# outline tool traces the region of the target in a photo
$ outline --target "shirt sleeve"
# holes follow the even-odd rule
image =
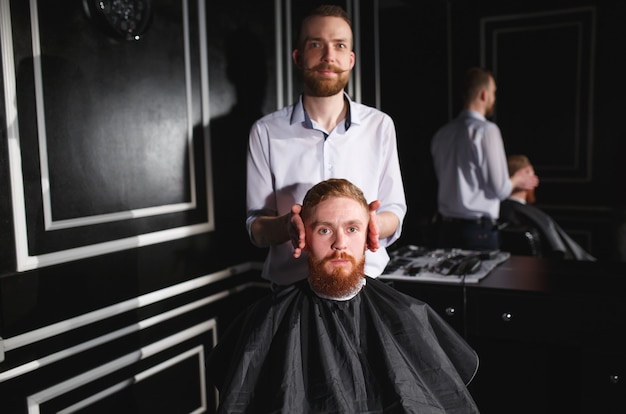
[[[499,127],[493,123],[488,123],[485,129],[484,136],[482,143],[484,156],[483,171],[487,186],[491,193],[500,200],[503,200],[510,196],[512,189],[512,184],[509,177],[505,151],[503,141]]]
[[[384,142],[384,151],[382,155],[384,158],[384,167],[380,178],[379,191],[379,201],[382,201],[378,212],[387,211],[396,215],[399,220],[399,224],[394,234],[391,236],[381,240],[381,244],[386,247],[390,245],[400,237],[402,230],[403,222],[407,209],[405,194],[399,161],[395,126],[391,118],[385,116],[383,131],[385,137]]]
[[[249,141],[247,157],[247,184],[246,188],[247,206],[247,212],[246,227],[251,241],[254,243],[251,230],[251,226],[255,219],[260,216],[277,216],[277,209],[275,199],[272,195],[274,192],[271,176],[272,177],[269,160],[269,138],[267,129],[262,121],[257,121],[251,128],[249,137]]]

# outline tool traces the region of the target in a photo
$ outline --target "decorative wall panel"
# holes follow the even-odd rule
[[[213,207],[208,135],[207,131],[209,115],[204,1],[189,0],[149,0],[125,3],[123,7],[146,5],[140,11],[150,15],[138,17],[138,8],[133,16],[144,19],[141,33],[123,39],[113,34],[84,2],[59,3],[35,0],[14,2],[6,0],[1,2],[2,50],[6,114],[18,270],[25,270],[192,235],[213,230]],[[120,16],[130,15],[122,9]]]
[[[497,80],[498,89],[495,120],[502,130],[508,153],[523,153],[528,155],[536,169],[541,171],[541,181],[578,182],[589,182],[592,175],[594,71],[595,37],[595,9],[590,7],[535,13],[506,15],[482,18],[481,23],[481,59],[484,66],[492,69]]]
[[[3,397],[1,411],[9,413],[70,413],[74,412],[107,413],[121,412],[146,413],[160,412],[187,413],[214,412],[218,397],[217,390],[207,380],[205,360],[229,322],[248,304],[267,293],[269,285],[259,282],[259,270],[249,263],[198,277],[43,326],[39,326],[5,338],[0,344],[6,357],[0,367],[0,393]]]

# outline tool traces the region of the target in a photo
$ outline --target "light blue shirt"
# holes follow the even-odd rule
[[[489,121],[481,114],[472,110],[464,110],[454,120],[440,128],[431,141],[431,150],[435,171],[438,181],[438,210],[441,215],[446,217],[472,219],[483,217],[494,219],[499,217],[500,201],[510,196],[512,189],[512,184],[509,178],[506,156],[501,133],[497,125]]]
[[[381,247],[376,252],[366,251],[365,275],[376,277],[382,273],[389,259],[385,246],[392,244],[401,234],[402,223],[407,209],[397,150],[395,125],[390,117],[377,109],[354,102],[345,93],[345,98],[349,104],[349,112],[345,122],[340,122],[333,131],[328,132],[313,122],[305,113],[301,96],[297,103],[267,115],[255,122],[251,129],[247,165],[247,228],[251,237],[251,224],[260,215],[279,216],[289,212],[293,204],[301,204],[307,191],[318,182],[331,178],[345,178],[362,189],[368,203],[378,199],[382,202],[378,212],[387,211],[394,213],[401,222],[393,236],[380,240]],[[291,241],[270,247],[261,276],[280,285],[289,284],[308,277],[308,267],[306,253],[294,260]]]

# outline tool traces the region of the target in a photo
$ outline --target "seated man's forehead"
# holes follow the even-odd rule
[[[347,213],[357,214],[362,211],[367,213],[367,209],[360,203],[352,198],[348,197],[341,196],[337,196],[326,199],[320,202],[316,207],[322,207],[322,209],[330,207],[338,209],[338,213],[349,214]]]

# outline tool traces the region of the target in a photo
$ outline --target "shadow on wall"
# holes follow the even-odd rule
[[[263,115],[262,108],[265,97],[267,78],[267,70],[263,64],[266,60],[264,46],[261,40],[248,30],[240,28],[225,37],[224,52],[226,59],[226,73],[228,81],[234,86],[236,93],[236,100],[230,111],[223,116],[212,119],[210,128],[212,152],[215,217],[216,228],[215,233],[226,260],[230,263],[238,263],[252,260],[262,261],[267,251],[252,245],[248,237],[245,226],[246,212],[246,159],[249,131],[252,124]]]

